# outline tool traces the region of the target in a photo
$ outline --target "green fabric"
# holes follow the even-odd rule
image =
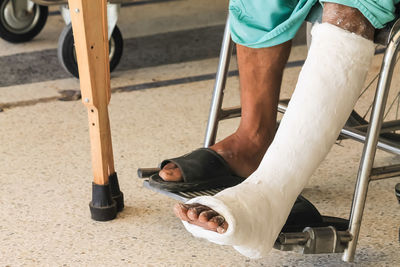
[[[230,14],[230,25],[232,38],[234,42],[248,47],[257,48],[274,46],[285,42],[293,38],[303,22],[309,14],[311,10],[318,10],[314,5],[319,5],[317,0],[230,0],[229,8]],[[332,2],[353,7],[359,9],[375,28],[382,28],[387,23],[391,21],[395,18],[395,9],[394,5],[400,1],[400,0],[321,0],[321,2]]]
[[[229,5],[230,17],[230,26],[233,41],[242,45],[255,48],[268,47],[280,44],[292,39],[300,27],[302,23],[317,0],[231,0]]]

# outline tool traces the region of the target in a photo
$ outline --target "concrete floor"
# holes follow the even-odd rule
[[[0,114],[0,218],[0,266],[256,266],[400,266],[399,240],[400,208],[393,192],[394,185],[400,181],[396,178],[372,183],[370,187],[355,264],[341,263],[341,255],[302,255],[274,250],[268,257],[258,260],[247,259],[229,247],[223,247],[193,238],[173,215],[171,208],[176,201],[145,189],[136,174],[137,167],[155,167],[162,159],[183,154],[202,145],[213,84],[212,74],[216,71],[217,59],[225,15],[226,2],[213,0],[183,0],[126,7],[122,9],[119,25],[127,45],[120,65],[112,75],[112,87],[123,89],[112,95],[110,111],[115,160],[121,188],[125,195],[125,208],[115,221],[97,222],[91,220],[88,206],[91,196],[91,162],[86,110],[80,101],[63,102],[56,100],[59,90],[79,90],[79,83],[63,71],[54,58],[58,35],[64,26],[59,15],[51,16],[42,33],[30,43],[16,45],[0,40],[0,106],[7,107]],[[348,217],[362,146],[352,141],[344,141],[336,145],[312,178],[304,193],[323,214]],[[282,98],[289,96],[295,84],[300,68],[295,65],[306,57],[306,46],[300,45],[294,48],[284,78]],[[225,106],[238,105],[238,78],[234,76],[228,80]],[[222,123],[219,134],[220,139],[232,132],[238,124],[238,119]],[[177,49],[173,42],[177,35],[182,36],[194,36],[195,42]],[[383,164],[398,162],[399,158],[379,151],[376,162]],[[370,81],[379,67],[382,56],[377,54],[371,69]],[[372,94],[368,93],[357,108],[365,108]],[[155,46],[150,53],[142,43]],[[400,79],[396,76],[393,87],[399,87]],[[231,70],[237,69],[234,59]],[[158,86],[164,80],[168,86]],[[139,57],[146,52],[146,59]]]

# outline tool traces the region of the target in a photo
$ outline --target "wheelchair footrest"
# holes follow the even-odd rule
[[[347,231],[338,231],[335,227],[331,226],[325,227],[306,227],[303,232],[281,233],[278,238],[274,245],[274,248],[284,251],[293,251],[304,254],[311,254],[334,253],[339,253],[343,252],[347,245],[350,240],[351,242],[351,234]]]
[[[347,230],[348,224],[347,220],[339,218],[327,216],[322,216],[318,211],[313,204],[303,197],[299,196],[296,201],[286,222],[279,236],[274,245],[274,248],[284,251],[295,251],[304,254],[335,253],[343,252],[348,242],[352,239]],[[226,188],[218,188],[198,191],[176,192],[171,192],[157,188],[151,186],[146,178],[143,182],[144,187],[158,193],[165,195],[181,202],[185,202],[195,197],[202,196],[212,196]],[[149,169],[141,169],[139,177],[143,178],[148,177],[149,174],[157,170],[149,167]]]
[[[212,196],[223,190],[226,187],[217,188],[213,189],[196,191],[178,192],[171,192],[163,190],[153,187],[149,184],[148,180],[144,180],[142,185],[146,188],[158,193],[160,193],[167,196],[179,201],[184,202],[185,202],[195,197],[202,196]]]

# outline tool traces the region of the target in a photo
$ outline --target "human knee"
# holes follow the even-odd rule
[[[325,3],[324,8],[322,22],[326,22],[334,25],[346,30],[362,36],[370,40],[373,40],[375,30],[373,26],[367,18],[356,8],[334,3]]]

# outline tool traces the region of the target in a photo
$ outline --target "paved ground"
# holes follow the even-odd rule
[[[273,251],[268,257],[258,260],[249,260],[228,247],[221,247],[190,236],[173,214],[171,208],[176,201],[144,189],[136,174],[137,167],[153,167],[164,158],[182,154],[202,145],[225,15],[226,2],[214,0],[181,0],[177,1],[148,1],[122,8],[119,25],[125,40],[125,50],[120,65],[112,75],[112,87],[119,90],[112,95],[110,110],[116,167],[125,197],[126,208],[114,221],[103,223],[91,221],[88,206],[91,196],[91,166],[86,111],[80,101],[58,101],[59,90],[78,90],[80,85],[59,66],[56,56],[57,38],[63,27],[61,17],[53,13],[42,33],[31,42],[17,45],[0,41],[0,105],[4,110],[0,115],[0,218],[0,266],[277,266],[348,266],[340,260],[341,255],[301,255],[289,252]],[[355,266],[400,266],[398,234],[400,223],[400,207],[396,202],[393,189],[399,178],[371,183]],[[362,145],[351,141],[343,141],[333,149],[311,180],[304,193],[324,214],[348,217]],[[298,45],[293,50],[284,78],[282,97],[288,97],[296,82],[299,66],[306,55],[306,46]],[[233,59],[225,102],[225,106],[238,105],[238,84],[235,59]],[[234,131],[239,121],[222,122],[219,139]],[[379,151],[378,162],[386,164],[400,161],[397,157]],[[371,70],[370,81],[378,69],[382,55],[377,55]],[[371,94],[367,93],[356,108],[367,109]],[[398,76],[393,83],[398,89],[400,80]]]

